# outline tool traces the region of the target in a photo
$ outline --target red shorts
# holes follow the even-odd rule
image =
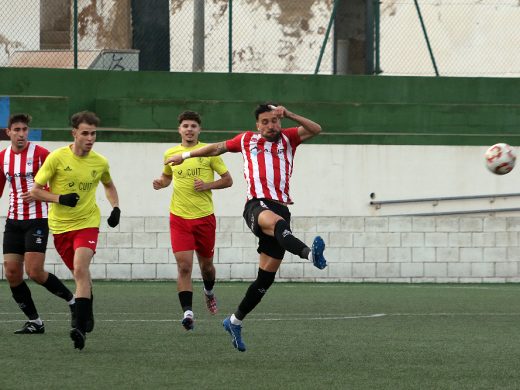
[[[95,252],[98,240],[99,228],[86,228],[84,229],[76,230],[54,235],[54,244],[56,249],[66,266],[72,271],[74,268],[74,254],[76,249],[80,247],[84,247],[92,249]]]
[[[172,249],[174,253],[176,252],[194,250],[202,257],[213,258],[215,242],[216,220],[214,214],[205,217],[194,219],[185,219],[170,213],[170,232]]]

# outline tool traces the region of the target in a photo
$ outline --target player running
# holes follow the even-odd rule
[[[212,197],[212,190],[227,188],[233,184],[232,178],[226,166],[220,157],[206,157],[208,158],[192,159],[176,167],[164,165],[161,177],[153,181],[153,188],[157,190],[167,187],[174,181],[174,189],[170,203],[170,228],[172,249],[176,259],[178,274],[177,285],[178,297],[184,314],[181,323],[186,330],[192,330],[194,326],[194,315],[192,307],[193,291],[191,278],[192,274],[194,252],[196,252],[204,286],[204,296],[207,307],[211,314],[217,314],[217,302],[214,292],[216,273],[213,260],[215,242],[216,222]],[[201,130],[201,119],[198,113],[191,111],[184,111],[178,117],[179,126],[178,130],[182,141],[180,145],[168,149],[163,156],[165,160],[174,154],[194,150],[207,145],[198,141]],[[220,179],[214,180],[214,172],[220,175]]]
[[[66,301],[73,313],[75,300],[72,293],[55,275],[44,270],[44,263],[49,231],[47,218],[48,214],[48,205],[33,198],[29,192],[33,186],[35,176],[49,154],[47,149],[28,141],[29,127],[31,116],[26,114],[15,114],[10,116],[6,133],[12,143],[8,147],[0,152],[0,196],[3,192],[6,182],[10,183],[9,206],[3,238],[4,272],[12,293],[13,298],[28,319],[24,326],[13,333],[20,334],[42,334],[45,330],[44,324],[38,313],[31,295],[31,291],[23,278],[24,267],[29,278],[46,288],[50,292]]]
[[[71,121],[74,140],[73,144],[57,149],[50,154],[34,179],[35,184],[31,194],[34,198],[52,203],[49,215],[49,226],[53,233],[55,247],[67,267],[72,271],[76,285],[76,302],[75,321],[69,335],[74,342],[74,347],[81,350],[85,347],[86,333],[92,331],[94,324],[92,304],[92,283],[89,267],[97,245],[100,222],[100,211],[96,201],[96,191],[99,181],[103,184],[106,196],[113,209],[107,221],[109,226],[114,227],[119,224],[120,214],[118,194],[110,175],[108,162],[106,158],[92,150],[96,137],[96,129],[99,124],[99,119],[93,112],[83,111],[73,115]],[[44,188],[48,182],[52,192],[48,192]]]

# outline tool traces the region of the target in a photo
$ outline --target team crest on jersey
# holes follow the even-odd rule
[[[95,178],[97,174],[97,172],[98,171],[95,170],[91,171],[92,178],[93,176]]]
[[[251,150],[250,152],[251,154],[256,156],[257,155],[262,152],[263,152],[263,150],[258,148],[257,146],[254,146]]]
[[[33,164],[33,158],[28,158],[27,160],[27,164],[28,166],[32,166]]]

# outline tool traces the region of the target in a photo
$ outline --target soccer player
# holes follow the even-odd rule
[[[196,251],[204,286],[203,292],[207,307],[211,314],[217,314],[217,301],[213,290],[216,276],[215,268],[213,264],[216,224],[212,199],[212,190],[225,188],[232,186],[232,178],[221,157],[216,156],[189,160],[177,166],[165,165],[160,178],[153,180],[153,188],[157,190],[167,187],[174,179],[174,191],[171,198],[170,207],[170,228],[172,249],[176,258],[178,273],[177,287],[178,297],[184,314],[181,324],[187,330],[192,330],[194,326],[194,315],[192,307],[193,290],[191,277],[193,265],[193,256]],[[198,140],[201,130],[201,119],[198,113],[191,111],[185,111],[178,116],[179,125],[178,130],[182,141],[180,145],[168,149],[164,155],[164,160],[178,153],[183,153],[201,148],[206,145]],[[214,181],[214,172],[220,175],[220,179]]]
[[[49,150],[28,141],[29,127],[32,118],[26,114],[15,114],[10,116],[6,133],[11,142],[10,146],[0,152],[0,189],[0,196],[3,192],[5,184],[9,181],[9,206],[3,239],[4,271],[12,293],[13,298],[28,319],[22,328],[15,331],[16,334],[42,334],[45,330],[44,324],[38,313],[31,295],[31,291],[23,278],[24,264],[27,275],[37,283],[43,286],[52,293],[68,302],[70,309],[74,310],[74,298],[71,292],[55,275],[44,270],[45,255],[49,231],[47,219],[48,213],[48,207],[47,203],[36,200],[29,194],[34,182],[34,177],[49,154]]]
[[[287,205],[294,203],[289,194],[289,183],[293,168],[293,161],[296,149],[300,144],[321,132],[321,126],[311,120],[292,112],[281,106],[276,106],[271,103],[266,103],[258,106],[255,111],[256,123],[258,132],[246,131],[227,141],[208,145],[202,148],[177,154],[167,159],[164,164],[178,165],[188,158],[207,156],[217,156],[229,151],[242,153],[244,164],[244,174],[247,184],[247,201],[244,209],[243,216],[248,226],[259,239],[258,251],[260,255],[258,275],[255,281],[251,284],[236,311],[223,321],[224,328],[231,336],[233,346],[240,351],[245,351],[246,347],[241,336],[242,322],[248,313],[252,311],[261,300],[274,281],[276,273],[280,266],[286,250],[293,254],[309,260],[319,269],[325,268],[326,261],[323,255],[325,247],[323,239],[319,235],[315,238],[311,249],[293,235],[290,226],[290,214]],[[282,129],[280,120],[285,117],[294,121],[300,126]]]
[[[118,226],[120,215],[118,193],[110,175],[108,162],[106,158],[92,150],[96,137],[96,129],[99,124],[99,119],[93,112],[83,111],[73,115],[71,119],[74,142],[70,145],[57,149],[50,154],[34,179],[35,183],[30,195],[36,199],[52,203],[49,214],[49,226],[53,233],[55,247],[67,267],[72,271],[76,286],[76,300],[75,323],[70,332],[70,336],[74,343],[74,347],[81,350],[85,347],[86,333],[92,331],[94,323],[92,307],[92,284],[89,267],[97,245],[100,222],[100,211],[95,198],[97,187],[100,181],[104,187],[106,196],[113,209],[107,222],[110,227]],[[52,192],[48,192],[44,188],[48,182]]]

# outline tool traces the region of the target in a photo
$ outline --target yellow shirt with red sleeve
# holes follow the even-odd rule
[[[56,194],[78,193],[80,199],[75,207],[66,206],[56,203],[51,204],[48,220],[51,231],[55,234],[100,226],[100,211],[96,201],[96,190],[100,181],[105,184],[111,182],[108,160],[101,155],[91,150],[86,156],[78,156],[73,153],[70,145],[51,152],[33,180],[43,186],[49,182],[50,191]]]
[[[170,212],[175,215],[187,219],[192,219],[201,218],[213,214],[214,210],[211,190],[201,191],[196,191],[194,187],[194,182],[196,178],[206,182],[214,182],[214,172],[221,175],[228,171],[227,167],[220,156],[213,156],[211,157],[197,157],[184,160],[182,164],[174,166],[168,165],[164,165],[163,174],[168,176],[172,176],[174,189],[171,199],[170,206]],[[192,147],[185,147],[181,145],[176,146],[169,149],[164,153],[164,161],[173,155],[201,148],[207,144],[198,142],[198,144]]]

